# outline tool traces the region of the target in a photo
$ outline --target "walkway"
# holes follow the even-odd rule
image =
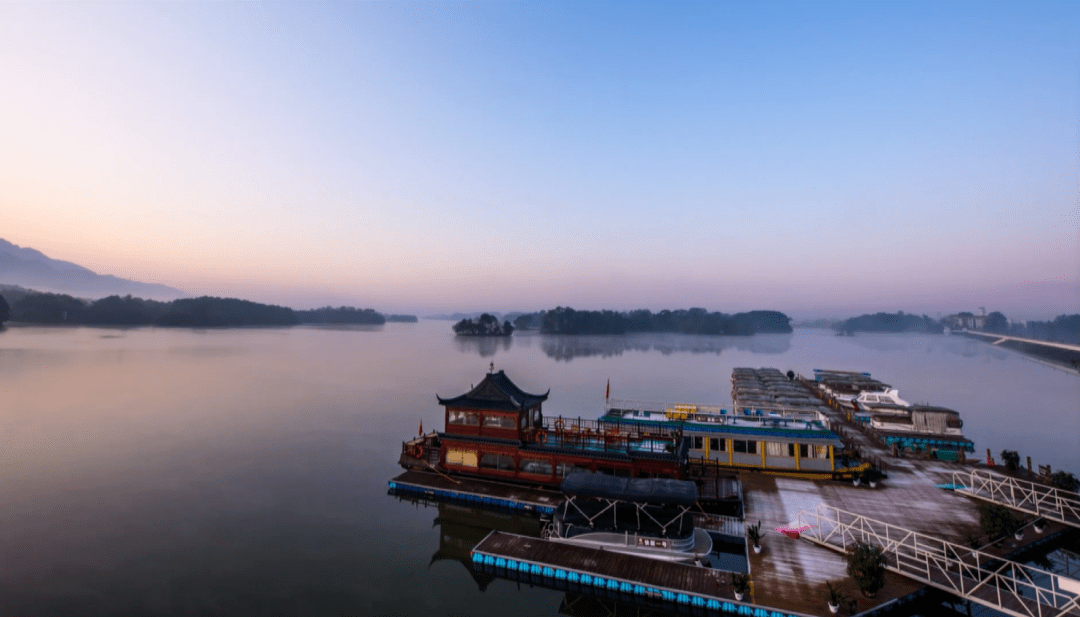
[[[956,492],[1069,525],[1080,529],[1080,497],[1077,493],[1064,491],[1044,485],[1014,478],[992,472],[986,469],[973,469],[969,471],[957,471],[953,473],[953,484],[964,488],[956,488]]]
[[[802,538],[842,553],[860,543],[876,545],[883,549],[887,562],[887,569],[978,603],[1017,617],[1049,617],[1080,616],[1080,581],[1065,577],[897,526],[829,506],[821,504],[812,510],[801,510],[796,517],[796,525],[810,527],[802,533]]]

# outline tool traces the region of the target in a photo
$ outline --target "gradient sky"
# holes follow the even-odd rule
[[[104,273],[177,287],[190,293],[235,296],[296,306],[350,304],[395,311],[639,308],[779,309],[794,315],[845,315],[871,310],[947,313],[984,306],[1020,319],[1080,310],[1080,3],[834,2],[603,3],[599,2],[1,3],[0,12],[0,237]]]

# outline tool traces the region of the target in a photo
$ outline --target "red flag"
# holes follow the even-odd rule
[[[422,421],[422,418],[419,425],[419,436],[422,436],[423,434]]]
[[[605,400],[608,400],[610,395],[610,379],[608,379],[607,382],[606,390],[605,395]]]

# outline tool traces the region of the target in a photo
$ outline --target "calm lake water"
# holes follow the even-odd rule
[[[400,443],[419,430],[441,428],[442,412],[434,396],[456,396],[483,378],[491,361],[528,392],[551,391],[544,413],[594,418],[602,412],[605,383],[611,379],[611,397],[694,403],[728,403],[734,366],[773,367],[809,375],[814,368],[861,370],[899,388],[903,398],[957,409],[978,452],[1014,449],[1040,463],[1080,473],[1080,377],[985,343],[949,336],[871,335],[844,337],[810,330],[742,338],[645,335],[614,337],[552,337],[526,333],[502,340],[455,339],[447,321],[369,327],[209,330],[10,327],[0,334],[0,615],[557,615],[565,596],[560,592],[478,577],[456,560],[492,525],[527,528],[533,523],[446,506],[429,507],[387,495],[387,480],[396,474]]]

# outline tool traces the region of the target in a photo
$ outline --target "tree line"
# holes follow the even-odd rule
[[[967,311],[948,316],[939,321],[924,315],[918,316],[900,311],[894,314],[881,312],[854,317],[832,324],[832,328],[842,334],[851,334],[855,332],[905,332],[942,333],[946,326],[953,328],[966,328],[991,333],[1064,343],[1080,344],[1080,314],[1060,315],[1053,320],[1043,321],[1011,322],[1002,312],[994,311],[984,316],[977,316]]]
[[[833,329],[842,334],[852,334],[859,331],[868,332],[908,332],[931,333],[944,333],[944,327],[941,323],[925,315],[905,314],[902,310],[894,314],[881,312],[873,314],[866,314],[833,324]]]
[[[545,334],[621,334],[637,332],[675,333],[713,335],[750,335],[758,333],[791,333],[790,318],[781,312],[760,310],[734,314],[710,312],[703,308],[664,310],[654,313],[646,309],[618,312],[610,310],[590,311],[580,311],[561,306],[551,310],[520,315],[513,321],[516,327],[522,329],[536,329]]]
[[[308,310],[295,310],[287,307],[258,303],[241,299],[204,296],[164,302],[125,296],[111,296],[94,301],[85,301],[65,294],[35,293],[24,295],[10,305],[0,295],[0,323],[8,318],[12,321],[37,324],[55,324],[123,326],[224,327],[257,326],[287,326],[303,324],[384,324],[387,318],[372,309],[359,309],[351,307],[326,307]]]

